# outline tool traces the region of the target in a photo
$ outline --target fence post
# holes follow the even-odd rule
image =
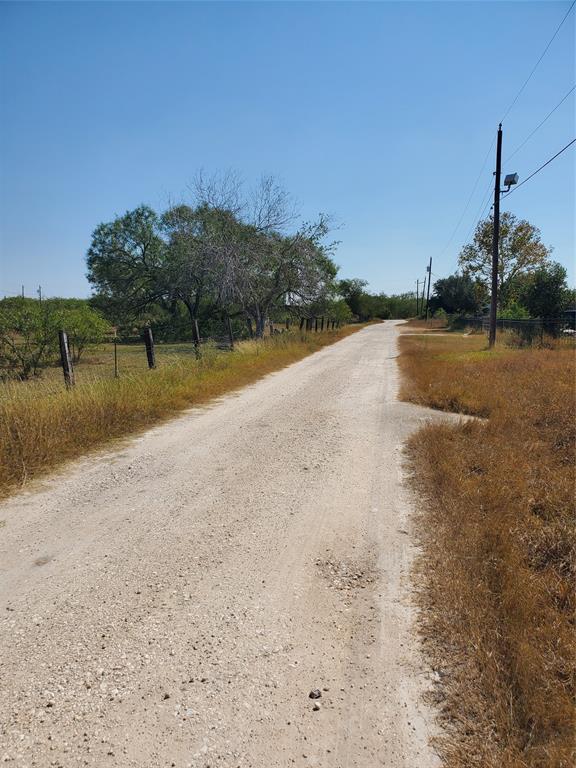
[[[290,326],[290,321],[289,317],[286,317],[285,324],[286,330],[289,330]]]
[[[65,384],[67,388],[74,386],[75,382],[74,372],[72,362],[70,355],[67,333],[63,330],[59,330],[59,342],[61,361],[64,377]]]
[[[200,356],[200,336],[199,331],[198,322],[196,318],[194,318],[192,324],[193,338],[193,342],[195,354],[198,359]]]
[[[274,323],[272,319],[269,319],[269,324],[270,334],[271,338],[274,334]]]
[[[234,350],[234,340],[232,326],[230,317],[227,314],[226,318],[227,328],[229,338],[230,348],[230,349]]]
[[[324,329],[324,316],[322,316],[321,319],[321,325],[320,330],[323,331]]]
[[[114,376],[115,378],[119,378],[118,366],[117,345],[117,333],[115,330],[114,337]]]
[[[300,319],[299,330],[302,331],[304,327],[305,319],[306,318],[302,317]]]
[[[314,327],[315,332],[318,332],[318,317],[316,317],[314,318],[315,324],[315,329]]]
[[[155,356],[154,342],[151,328],[148,326],[144,328],[143,334],[148,364],[149,369],[153,369],[156,367]]]

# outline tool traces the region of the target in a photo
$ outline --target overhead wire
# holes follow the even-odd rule
[[[502,199],[507,197],[512,194],[525,184],[544,168],[548,165],[565,151],[576,142],[576,138],[574,138],[553,156],[550,158],[513,189],[504,195]]]
[[[506,159],[503,163],[506,163],[520,151],[525,145],[546,122],[574,91],[576,88],[576,83],[546,116],[523,141]]]
[[[447,243],[437,258],[441,258],[447,250],[454,238],[461,224],[468,209],[481,177],[496,140],[494,137],[486,154],[479,173],[475,181],[470,194],[460,217]]]
[[[513,99],[502,118],[501,123],[507,117],[530,81],[575,5],[576,0],[573,1],[561,20],[532,69]],[[576,84],[546,116],[504,162],[508,162],[523,147],[570,95],[575,90]],[[492,188],[492,183],[483,198],[477,214],[473,220],[473,224],[465,238],[464,243],[468,241],[470,236],[484,216],[488,206],[490,193]],[[473,190],[462,215],[449,241],[442,254],[447,250],[455,235],[467,210],[494,143],[494,138],[483,164],[482,169],[475,183]],[[515,189],[522,185],[571,145],[567,146],[519,185]]]
[[[576,4],[576,0],[574,0],[571,4],[543,51],[530,73],[522,85],[502,118],[500,122],[503,122],[510,112],[518,100],[540,64],[567,18],[570,13]]]

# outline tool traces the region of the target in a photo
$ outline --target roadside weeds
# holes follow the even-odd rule
[[[428,425],[411,439],[408,449],[414,480],[425,506],[419,517],[422,551],[417,570],[423,641],[438,678],[433,694],[445,731],[436,744],[447,768],[569,768],[576,758],[574,740],[575,710],[574,579],[576,574],[575,531],[573,508],[575,427],[574,416],[574,358],[571,350],[484,350],[482,337],[401,338],[400,366],[405,376],[402,398],[423,405],[489,418],[486,422],[472,421],[455,426]]]
[[[0,396],[0,498],[69,460],[77,458],[118,438],[124,437],[176,415],[184,409],[205,403],[280,369],[348,336],[365,326],[356,325],[316,334],[289,333],[258,341],[245,342],[237,345],[235,351],[222,354],[208,352],[200,359],[176,360],[151,371],[127,375],[115,380],[95,380],[79,384],[73,390],[66,390],[60,382],[46,381],[28,387],[18,383],[4,384]]]

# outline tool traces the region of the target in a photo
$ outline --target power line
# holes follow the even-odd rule
[[[576,3],[576,0],[574,0],[546,46],[530,73],[517,93],[500,122],[503,122],[515,104],[534,74],[540,63],[546,54],[551,45],[567,18]]]
[[[446,245],[440,254],[438,258],[442,257],[452,242],[461,224],[468,209],[473,196],[475,192],[493,147],[494,145],[495,139],[494,137],[485,156],[483,163],[464,208],[460,217]]]
[[[574,138],[558,152],[532,173],[525,179],[513,189],[502,197],[504,198],[510,195],[526,183],[544,168],[576,142],[576,138]]]
[[[532,137],[546,122],[551,116],[566,100],[576,88],[575,84],[556,105],[536,127],[516,149],[508,157],[505,161],[505,164],[521,150],[524,146]]]
[[[473,226],[469,229],[464,241],[464,245],[467,243],[472,233],[476,228],[478,224],[482,219],[484,215],[486,208],[487,207],[493,190],[492,186],[493,182],[491,181],[489,186],[486,192],[483,196],[481,204],[477,211],[476,215],[473,220]]]

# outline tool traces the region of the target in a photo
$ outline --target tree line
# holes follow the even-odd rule
[[[561,316],[565,309],[576,307],[576,292],[568,287],[566,270],[561,264],[550,259],[553,250],[542,243],[540,230],[526,220],[520,220],[510,212],[504,212],[500,222],[498,316],[502,318],[552,318]],[[459,256],[459,271],[434,283],[430,306],[431,312],[464,315],[477,315],[485,312],[490,301],[493,219],[489,217],[477,225],[472,242],[463,248]]]
[[[9,298],[0,301],[0,371],[16,372],[22,379],[38,373],[57,359],[59,329],[67,330],[74,358],[77,362],[87,347],[97,345],[113,334],[122,341],[139,337],[144,327],[149,325],[158,341],[193,341],[199,353],[201,340],[226,335],[231,326],[235,338],[263,337],[270,322],[323,316],[340,323],[382,317],[407,317],[415,313],[415,303],[409,293],[398,297],[367,294],[364,280],[339,280],[334,255],[338,243],[329,240],[331,221],[322,213],[313,221],[300,223],[289,195],[273,178],[264,178],[255,189],[248,190],[231,174],[207,179],[199,175],[193,186],[190,202],[171,204],[160,214],[144,204],[94,228],[86,258],[87,274],[94,295],[87,300]]]

